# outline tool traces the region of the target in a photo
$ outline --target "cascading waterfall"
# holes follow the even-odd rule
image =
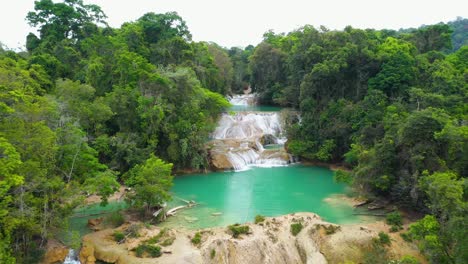
[[[225,155],[231,164],[233,169],[237,171],[242,170],[246,170],[250,166],[260,166],[264,167],[281,166],[289,164],[292,160],[290,155],[282,147],[286,141],[284,137],[279,112],[262,112],[239,112],[232,114],[223,114],[215,130],[212,135],[213,139],[219,142],[229,142],[228,147],[224,144],[220,144],[225,150]],[[255,95],[251,94],[247,95],[236,95],[230,98],[230,103],[234,105],[247,105],[255,102]],[[264,145],[276,144],[280,146],[279,148],[265,150]]]
[[[235,95],[232,97],[228,98],[231,104],[234,105],[244,106],[253,105],[255,102],[255,94],[249,94],[245,95]]]
[[[79,264],[81,263],[78,259],[77,253],[72,249],[70,249],[68,254],[63,263],[64,264]]]

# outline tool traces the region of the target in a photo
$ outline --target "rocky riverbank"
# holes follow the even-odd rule
[[[116,229],[107,229],[86,235],[83,239],[83,246],[80,253],[81,264],[93,264],[98,260],[110,263],[126,264],[137,263],[141,264],[152,263],[245,263],[253,264],[262,263],[341,263],[348,261],[355,263],[360,263],[374,238],[378,237],[380,231],[388,232],[388,227],[382,222],[354,225],[336,225],[322,221],[318,215],[311,213],[297,213],[271,218],[267,218],[262,222],[257,224],[249,223],[245,225],[249,227],[248,233],[235,238],[227,228],[211,228],[197,231],[180,229],[164,231],[165,241],[171,241],[162,246],[162,254],[159,258],[143,257],[137,257],[134,250],[145,241],[158,236],[162,229],[156,226],[145,226],[141,224],[138,237],[125,239],[124,243],[118,244],[115,240],[113,235],[115,231],[122,231],[140,223],[128,223]],[[394,242],[388,248],[389,255],[394,259],[398,259],[405,255],[411,255],[416,257],[423,263],[425,262],[414,245],[404,242],[396,232],[389,235]],[[299,223],[304,227],[295,237],[291,231],[291,225]],[[194,244],[191,239],[200,234],[200,242]]]

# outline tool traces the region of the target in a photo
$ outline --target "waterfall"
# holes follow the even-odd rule
[[[283,129],[279,112],[269,112],[252,111],[248,112],[239,112],[232,114],[223,114],[216,128],[211,137],[215,142],[211,151],[212,155],[225,155],[226,159],[230,162],[231,168],[237,171],[247,169],[251,166],[269,167],[278,166],[285,166],[293,161],[292,157],[286,152],[283,146],[287,140],[283,135]],[[248,95],[236,95],[229,98],[232,105],[248,105],[255,102],[255,95],[250,94]],[[264,145],[279,145],[274,149],[265,149]]]
[[[63,263],[64,264],[80,264],[80,260],[79,262],[77,254],[73,249],[70,249],[68,254]]]
[[[246,95],[235,95],[231,97],[228,98],[231,104],[234,105],[243,106],[252,105],[255,103],[256,95],[254,94],[248,94]]]
[[[278,113],[272,112],[250,112],[246,113],[240,112],[242,113],[237,113],[233,116],[224,113],[212,137],[215,139],[250,139],[260,137],[265,134],[270,134],[276,136],[282,134],[282,130]]]

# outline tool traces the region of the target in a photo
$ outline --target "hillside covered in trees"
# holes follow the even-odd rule
[[[264,103],[293,107],[300,109],[302,120],[288,128],[288,148],[290,152],[306,159],[326,162],[341,163],[352,168],[352,172],[339,171],[336,175],[337,179],[351,184],[371,196],[389,199],[402,207],[428,214],[412,231],[432,263],[463,263],[468,260],[467,219],[468,131],[467,121],[468,99],[468,47],[458,38],[466,34],[466,20],[459,20],[455,23],[458,31],[455,36],[450,25],[440,24],[409,30],[394,31],[388,30],[364,30],[348,27],[341,31],[330,31],[325,28],[317,29],[307,26],[286,34],[265,33],[263,42],[258,45],[250,58],[251,82]],[[451,43],[452,35],[457,39],[458,49],[454,50]],[[464,22],[465,29],[459,29]]]
[[[218,117],[229,105],[224,96],[242,91],[249,86],[259,95],[261,103],[295,108],[301,112],[301,120],[288,128],[288,150],[303,159],[346,164],[352,172],[338,171],[337,179],[352,184],[371,197],[383,197],[402,207],[428,215],[410,228],[409,237],[418,242],[432,263],[464,263],[468,260],[467,219],[468,130],[467,125],[468,102],[467,91],[468,72],[467,19],[459,19],[453,22],[400,31],[346,28],[340,32],[306,26],[286,34],[266,32],[260,45],[227,49],[212,43],[194,42],[185,21],[175,12],[160,14],[150,12],[133,22],[124,23],[119,29],[106,25],[106,17],[99,6],[85,4],[80,0],[67,0],[62,3],[40,0],[26,18],[28,23],[37,28],[39,33],[27,35],[26,51],[18,52],[0,49],[0,263],[34,263],[40,256],[47,241],[64,228],[64,221],[89,193],[101,194],[103,202],[123,184],[139,189],[140,197],[130,197],[136,206],[145,207],[159,204],[168,197],[172,172],[184,169],[204,169],[210,166],[205,143],[216,124]],[[159,172],[154,179],[149,171]]]

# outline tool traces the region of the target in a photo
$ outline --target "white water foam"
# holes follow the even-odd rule
[[[233,105],[244,106],[252,105],[254,104],[256,95],[254,94],[249,94],[247,95],[235,95],[231,97],[228,97],[229,102]]]
[[[293,158],[285,152],[284,148],[280,148],[276,151],[272,150],[266,153],[261,141],[266,134],[271,141],[271,137],[276,145],[284,145],[287,140],[283,135],[283,131],[280,116],[278,112],[240,112],[233,115],[227,114],[223,114],[219,122],[217,127],[211,136],[215,140],[233,140],[239,143],[239,147],[232,147],[227,151],[226,156],[233,168],[237,171],[247,170],[250,166],[265,167],[286,166],[293,162]],[[232,105],[251,105],[255,100],[255,95],[251,94],[249,95],[236,95],[229,99]],[[266,156],[261,154],[267,153]]]
[[[68,254],[63,263],[64,264],[81,264],[81,263],[78,259],[77,253],[72,249],[70,249]]]

